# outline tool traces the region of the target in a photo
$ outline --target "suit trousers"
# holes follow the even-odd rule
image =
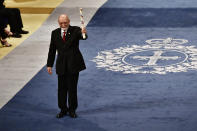
[[[10,26],[10,28],[11,32],[15,33],[19,31],[23,28],[23,26],[20,10],[17,8],[4,8],[0,9],[0,11],[1,16],[3,16],[3,17],[8,19],[8,23]]]
[[[58,75],[58,104],[59,108],[63,111],[74,111],[76,110],[78,105],[77,94],[77,88],[79,73],[67,73],[63,75]],[[67,100],[68,102],[68,107],[67,104]]]

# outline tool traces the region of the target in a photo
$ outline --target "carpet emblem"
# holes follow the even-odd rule
[[[140,73],[161,74],[165,74],[169,72],[185,72],[189,70],[197,70],[197,48],[194,46],[185,46],[185,44],[189,41],[185,39],[179,39],[167,38],[165,39],[153,39],[147,40],[145,41],[149,44],[143,46],[135,45],[129,45],[125,47],[122,47],[111,50],[107,50],[99,52],[98,54],[92,61],[96,62],[97,66],[97,68],[104,68],[107,70],[113,71],[117,71],[121,72],[125,74],[134,73]]]

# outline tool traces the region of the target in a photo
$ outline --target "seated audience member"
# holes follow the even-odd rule
[[[5,18],[7,18],[9,26],[10,26],[10,31],[13,33],[12,36],[13,37],[19,38],[23,36],[20,34],[25,34],[29,33],[29,32],[22,29],[23,28],[23,24],[20,12],[21,11],[17,8],[6,8],[4,4],[4,0],[0,0],[0,16],[1,16]]]
[[[2,45],[6,47],[10,47],[12,45],[8,43],[6,39],[8,37],[13,35],[13,33],[9,31],[6,27],[7,27],[6,19],[0,16],[0,41]]]

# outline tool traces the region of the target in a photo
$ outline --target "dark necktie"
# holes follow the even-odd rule
[[[63,39],[65,43],[65,41],[66,35],[65,37],[66,33],[64,30],[63,35]]]

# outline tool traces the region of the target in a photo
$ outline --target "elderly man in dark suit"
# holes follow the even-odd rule
[[[75,26],[71,26],[69,18],[66,14],[63,14],[59,16],[58,21],[60,28],[53,30],[51,36],[51,40],[48,55],[47,66],[47,70],[49,74],[52,74],[52,70],[53,64],[55,59],[56,51],[58,52],[56,63],[56,72],[58,76],[58,105],[61,111],[57,114],[56,118],[61,118],[65,116],[68,112],[70,116],[70,117],[75,118],[77,117],[76,110],[78,105],[77,96],[77,86],[79,74],[79,72],[85,69],[86,69],[86,67],[81,53],[79,49],[79,40],[82,39],[84,40],[87,39],[86,29]],[[82,34],[85,34],[86,38],[83,38]],[[68,107],[67,104],[67,97],[68,99]]]

